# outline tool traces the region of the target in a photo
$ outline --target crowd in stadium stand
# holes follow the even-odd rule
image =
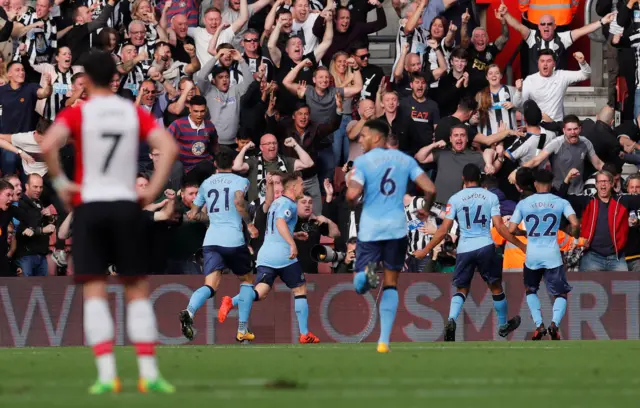
[[[306,194],[298,203],[298,229],[309,237],[297,243],[304,272],[351,272],[357,252],[356,240],[360,210],[346,205],[344,177],[362,151],[357,138],[366,121],[377,117],[391,126],[388,149],[399,149],[416,157],[437,186],[436,205],[425,209],[414,185],[407,191],[405,202],[409,248],[404,269],[409,272],[448,272],[455,262],[456,228],[427,258],[417,259],[412,253],[424,248],[442,220],[448,199],[462,187],[461,172],[466,163],[476,163],[484,172],[483,186],[500,196],[502,217],[508,219],[517,201],[535,192],[534,171],[541,167],[553,169],[555,193],[568,199],[582,220],[580,245],[570,251],[567,234],[557,235],[570,270],[640,270],[640,173],[622,169],[640,165],[640,130],[636,117],[640,111],[640,22],[632,16],[640,12],[638,1],[597,0],[595,21],[582,27],[572,26],[579,0],[520,0],[518,10],[501,3],[484,14],[474,0],[393,0],[387,5],[377,0],[0,0],[0,171],[15,190],[3,199],[18,207],[19,218],[10,219],[0,211],[2,265],[0,276],[72,275],[73,213],[68,213],[55,194],[38,144],[60,110],[86,101],[83,61],[95,49],[110,52],[119,68],[112,81],[112,91],[148,110],[176,139],[180,152],[162,197],[144,210],[147,218],[146,228],[151,274],[201,274],[201,246],[209,219],[186,217],[201,183],[215,171],[215,154],[224,150],[234,153],[233,171],[249,179],[250,214],[262,235],[269,206],[282,192],[281,175],[292,171],[302,172]],[[590,79],[592,70],[582,51],[572,43],[602,28],[607,40],[609,102],[593,119],[564,114],[566,88]],[[398,26],[391,66],[374,66],[369,43],[393,20]],[[494,63],[513,33],[519,34],[522,78],[506,84],[504,67]],[[144,189],[160,153],[140,145],[137,188]],[[495,233],[495,244],[503,250],[505,271],[521,271],[525,255]],[[616,81],[625,77],[629,95],[621,123],[615,126]],[[318,263],[311,252],[318,245],[332,246],[340,254],[334,263]],[[68,177],[82,170],[75,167],[73,139],[60,152]],[[499,37],[491,38],[481,22],[493,19],[502,27]],[[264,237],[260,236],[249,245],[256,255]]]

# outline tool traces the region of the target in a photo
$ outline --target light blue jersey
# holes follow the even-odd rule
[[[281,196],[272,203],[267,214],[267,222],[264,242],[258,254],[257,262],[257,266],[267,266],[273,268],[282,268],[297,262],[297,259],[289,259],[290,251],[290,246],[281,235],[276,226],[277,219],[285,219],[290,232],[293,236],[294,229],[297,222],[297,205],[295,201],[285,196]]]
[[[446,208],[446,218],[452,220],[457,220],[459,227],[459,240],[457,248],[457,253],[461,253],[470,252],[493,244],[491,233],[491,217],[500,215],[499,199],[495,194],[481,187],[467,187],[455,194],[450,198]]]
[[[246,245],[243,233],[242,217],[238,212],[234,203],[235,192],[240,191],[245,195],[249,187],[249,181],[245,178],[229,173],[217,173],[208,178],[201,184],[194,202],[198,206],[206,205],[210,221],[204,241],[204,246],[214,245],[231,248]]]
[[[576,213],[568,201],[549,193],[539,193],[530,196],[518,203],[509,222],[518,224],[524,220],[528,240],[525,264],[529,269],[554,268],[561,266],[563,262],[557,240],[557,234],[563,214],[566,218]]]
[[[408,179],[415,181],[423,172],[413,157],[396,150],[376,148],[357,158],[354,163],[353,173],[351,179],[364,186],[363,201],[363,208],[358,236],[359,240],[365,242],[381,241],[404,238],[407,234],[403,197],[407,188]]]

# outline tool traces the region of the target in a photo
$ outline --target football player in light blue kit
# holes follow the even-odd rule
[[[510,231],[515,231],[519,223],[524,220],[526,228],[528,241],[523,276],[527,302],[536,328],[532,340],[540,340],[548,333],[543,323],[540,301],[537,294],[541,280],[544,276],[547,292],[555,297],[552,320],[548,332],[552,340],[560,340],[558,328],[566,310],[567,296],[571,289],[566,279],[566,274],[557,240],[557,233],[563,216],[568,219],[571,225],[573,237],[579,237],[579,224],[574,210],[569,202],[550,193],[553,179],[553,172],[546,170],[538,170],[535,177],[535,186],[537,193],[530,196],[518,203],[511,218],[509,227]],[[577,245],[577,238],[573,239],[573,245]]]
[[[379,120],[370,120],[365,123],[359,137],[359,142],[366,153],[356,159],[352,170],[347,176],[348,190],[345,197],[351,205],[356,206],[362,195],[363,207],[358,233],[357,252],[354,279],[354,286],[357,293],[364,294],[367,290],[378,287],[379,279],[375,273],[376,264],[382,261],[384,269],[384,284],[380,307],[380,334],[377,351],[383,353],[389,352],[389,342],[398,304],[398,295],[397,291],[398,275],[403,266],[407,248],[407,233],[403,199],[410,178],[426,193],[425,208],[429,209],[435,193],[435,186],[418,165],[414,158],[399,151],[385,148],[390,129],[387,124]]]
[[[498,319],[498,333],[502,338],[518,328],[521,322],[520,316],[507,320],[508,310],[507,300],[502,287],[502,260],[497,253],[491,234],[491,223],[504,238],[525,252],[526,246],[512,235],[501,219],[498,196],[480,186],[481,171],[475,164],[467,164],[463,169],[462,179],[464,188],[449,199],[445,213],[445,220],[424,249],[413,254],[419,258],[423,258],[440,243],[449,232],[454,220],[459,223],[459,239],[456,254],[456,263],[452,283],[457,289],[451,300],[449,316],[444,335],[444,341],[455,341],[456,322],[468,294],[476,268],[492,293],[494,306]]]
[[[302,177],[299,171],[282,176],[283,194],[272,203],[267,214],[267,219],[264,242],[257,256],[256,300],[264,299],[272,288],[276,277],[280,277],[287,287],[291,289],[294,296],[294,306],[299,326],[300,338],[299,343],[318,343],[320,339],[308,330],[308,310],[306,280],[300,264],[297,259],[298,253],[294,238],[306,239],[306,233],[294,233],[294,229],[297,222],[297,201],[304,196],[304,187]]]
[[[255,338],[254,334],[248,331],[247,322],[255,295],[252,279],[252,259],[243,235],[243,220],[252,238],[257,237],[258,231],[250,220],[245,199],[245,195],[249,186],[249,180],[232,173],[233,157],[229,152],[221,151],[216,156],[217,173],[206,179],[200,187],[197,196],[187,217],[192,220],[205,205],[210,221],[203,245],[205,284],[192,294],[187,309],[183,310],[179,315],[183,335],[189,340],[193,340],[193,318],[195,313],[208,299],[213,297],[220,284],[222,269],[229,268],[241,281],[240,287],[239,320],[236,341],[251,341]]]

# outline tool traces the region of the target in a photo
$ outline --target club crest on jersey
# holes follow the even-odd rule
[[[450,214],[451,210],[451,204],[447,204],[446,209],[445,211],[446,215]]]
[[[197,142],[192,145],[192,153],[197,156],[198,156],[202,155],[205,151],[205,144],[202,142]]]

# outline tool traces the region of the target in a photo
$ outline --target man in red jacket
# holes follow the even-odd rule
[[[578,215],[582,217],[580,236],[586,239],[588,248],[580,261],[580,271],[628,271],[627,265],[623,251],[627,242],[629,230],[629,211],[636,211],[640,206],[640,195],[629,195],[613,193],[613,175],[606,171],[598,171],[596,175],[596,188],[597,192],[595,196],[571,195],[565,196],[575,210]],[[573,168],[569,173],[561,190],[566,192],[571,178],[579,176],[579,172]]]

